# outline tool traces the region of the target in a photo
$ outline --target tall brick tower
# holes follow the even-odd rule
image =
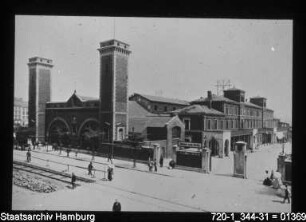
[[[103,140],[105,141],[112,142],[115,140],[123,140],[128,133],[128,57],[131,52],[129,49],[129,45],[115,39],[107,41],[101,42],[98,50],[100,54],[100,93],[99,97],[100,101],[100,107],[99,111],[100,125],[102,131],[104,135]]]
[[[33,57],[29,59],[28,68],[29,66],[29,94],[28,109],[29,127],[35,127],[35,133],[37,142],[38,141],[44,142],[45,138],[45,112],[46,102],[49,102],[51,98],[51,70],[53,66],[52,60],[39,57]]]

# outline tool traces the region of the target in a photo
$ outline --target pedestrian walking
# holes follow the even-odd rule
[[[75,187],[76,177],[74,173],[72,173],[71,181],[72,187],[73,190]]]
[[[92,174],[92,170],[93,168],[92,162],[90,162],[88,166],[88,175],[94,176]]]
[[[108,175],[108,180],[111,181],[112,181],[112,170],[109,166],[107,171]]]
[[[27,162],[31,162],[31,155],[30,148],[29,148],[26,155],[27,157]]]
[[[163,155],[161,155],[160,158],[159,163],[161,168],[162,166],[163,168]]]
[[[155,158],[153,162],[154,170],[156,173],[157,171],[157,162]]]
[[[120,212],[121,210],[121,206],[120,202],[116,199],[113,205],[113,210],[112,208],[113,212]]]
[[[284,204],[287,199],[289,204],[290,202],[290,200],[291,194],[287,184],[284,186],[286,187],[285,190],[285,194],[283,202]]]
[[[107,175],[109,181],[112,181],[114,172],[114,166],[112,161],[111,159],[111,162],[108,166],[107,173],[108,177]]]

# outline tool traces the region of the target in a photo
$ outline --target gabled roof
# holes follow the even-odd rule
[[[211,108],[206,107],[208,106],[195,104],[184,108],[173,111],[173,113],[182,114],[200,114],[217,115],[224,115],[223,113]]]
[[[226,102],[238,104],[239,103],[235,101],[227,98],[226,97],[213,94],[212,95],[212,101],[224,101]],[[191,102],[191,103],[196,102],[205,102],[210,100],[207,97],[205,98],[202,97],[198,99]]]
[[[80,95],[75,92],[74,91],[74,95],[78,97],[82,102],[90,101],[94,101],[93,100],[97,101],[100,99],[97,98],[85,96]]]
[[[156,96],[148,95],[135,93],[131,96],[133,97],[134,95],[138,95],[143,97],[152,102],[168,103],[173,104],[185,105],[189,105],[189,102],[184,100],[175,99],[162,97],[158,96]]]
[[[129,113],[128,111],[129,118],[133,118],[148,117],[160,116],[159,117],[167,116],[167,117],[171,115],[167,113],[162,113],[160,114],[156,113],[152,113],[150,112],[139,104],[138,102],[134,101],[128,101],[128,107]]]
[[[145,117],[152,114],[135,101],[128,101],[128,103],[129,113],[128,111],[129,118],[134,118]]]

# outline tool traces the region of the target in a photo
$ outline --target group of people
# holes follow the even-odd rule
[[[156,159],[152,160],[151,161],[150,156],[148,162],[149,171],[152,172],[153,171],[153,167],[154,167],[154,171],[157,172],[157,164]]]
[[[112,160],[111,158],[110,163],[107,168],[107,179],[110,181],[112,181],[114,172],[114,165]],[[93,161],[91,161],[88,166],[88,175],[91,175],[89,176],[93,177],[95,176],[95,172],[94,175],[92,172],[94,168],[92,162]]]
[[[151,157],[149,157],[148,162],[149,171],[151,172],[153,171],[153,167],[154,167],[154,171],[157,172],[157,163],[156,159],[151,160]],[[169,162],[168,170],[169,169],[174,169],[176,164],[174,160],[171,159]],[[164,167],[163,166],[164,159],[162,155],[160,156],[159,165],[160,167]]]
[[[279,174],[278,172],[274,173],[274,170],[271,170],[271,173],[269,177],[269,172],[267,169],[265,172],[266,175],[265,178],[263,182],[263,185],[270,186],[274,186],[272,187],[276,189],[280,188],[282,181],[280,180],[280,176],[278,174]],[[276,176],[277,173],[278,176]]]
[[[269,177],[269,172],[267,169],[265,172],[266,176],[264,177],[266,177],[263,182],[263,185],[270,186],[271,186],[276,189],[277,189],[281,188],[282,182],[281,177],[278,172],[274,173],[274,172],[272,169]],[[283,202],[284,204],[286,200],[290,203],[290,191],[287,184],[285,184],[285,190]],[[275,175],[277,174],[278,176]]]

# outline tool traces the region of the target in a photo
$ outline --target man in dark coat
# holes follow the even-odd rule
[[[153,162],[154,170],[156,173],[157,171],[157,162],[155,158]]]
[[[31,160],[31,156],[30,147],[27,152],[27,162],[30,162]]]
[[[121,206],[120,201],[119,203],[117,199],[116,199],[113,205],[113,211],[116,212],[120,212],[121,210]]]
[[[113,172],[111,167],[108,167],[108,171],[107,169],[108,175],[108,180],[111,181],[112,181],[112,174]]]
[[[71,183],[72,185],[73,190],[75,187],[76,177],[74,173],[72,173]]]
[[[289,189],[287,185],[285,185],[286,189],[285,187],[285,194],[283,202],[284,204],[287,199],[289,204],[290,202],[290,193]]]
[[[160,167],[163,167],[163,155],[160,156],[160,162],[159,160]]]
[[[92,170],[93,168],[92,162],[90,162],[88,166],[88,175],[94,176],[92,174]]]

